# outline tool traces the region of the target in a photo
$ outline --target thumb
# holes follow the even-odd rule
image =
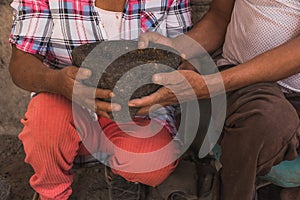
[[[141,49],[147,48],[149,44],[149,40],[151,40],[151,35],[148,33],[144,33],[140,35],[138,41],[138,48]]]
[[[150,42],[155,43],[162,44],[167,46],[171,46],[172,48],[172,41],[168,38],[155,32],[148,32],[140,35],[138,41],[138,48],[141,49],[147,48]]]
[[[182,76],[178,71],[174,71],[172,72],[166,73],[162,73],[154,74],[152,78],[153,83],[155,83],[161,85],[168,85],[177,84],[179,80],[183,79],[182,78]]]

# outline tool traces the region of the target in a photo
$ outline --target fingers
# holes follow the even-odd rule
[[[181,75],[178,71],[175,71],[167,73],[162,73],[154,74],[152,78],[152,81],[157,84],[162,85],[173,85],[178,83],[179,82],[183,79],[184,79],[183,75]]]
[[[165,101],[167,102],[161,102],[160,104],[156,104],[143,107],[139,109],[136,113],[138,115],[149,115],[149,113],[168,105],[172,104],[172,103]]]
[[[95,88],[95,98],[110,99],[115,96],[113,92],[111,90],[101,89],[97,88],[96,90]]]
[[[143,97],[139,99],[134,99],[129,101],[128,105],[132,107],[140,107],[147,106],[153,104],[155,103],[153,102],[159,101],[158,97],[155,95],[156,93],[153,94],[145,97]]]
[[[149,42],[157,43],[162,44],[164,45],[173,47],[172,44],[172,40],[157,33],[153,32],[146,32],[148,33],[141,34],[138,41],[138,48],[141,49],[147,48],[149,44]]]
[[[121,106],[118,104],[112,103],[108,103],[99,101],[99,105],[97,107],[97,112],[100,112],[102,110],[109,112],[115,111],[119,111],[121,110]],[[98,99],[110,99],[115,96],[113,92],[109,90],[100,89],[96,89],[95,98]]]
[[[182,62],[182,63],[178,68],[178,70],[190,70],[197,71],[197,70],[194,66],[194,65],[189,62],[186,60]]]
[[[128,105],[132,107],[144,107],[151,106],[155,104],[159,104],[162,106],[169,105],[177,102],[177,98],[176,97],[168,88],[163,87],[159,89],[159,90],[152,94],[148,96],[143,97],[139,99],[134,99],[130,101],[129,101]]]
[[[103,101],[100,99],[111,99],[114,95],[110,90],[106,90],[97,88],[88,87],[77,81],[75,81],[75,84],[73,89],[72,96],[70,99],[78,104],[90,109],[91,110],[102,116],[108,117],[109,116],[103,112],[121,111],[121,106],[117,104],[112,104],[108,102]]]
[[[121,110],[121,106],[118,104],[107,102],[98,99],[94,100],[92,99],[87,99],[86,102],[89,106],[92,109],[97,113],[101,113],[102,111],[106,112],[119,111]]]
[[[154,42],[155,44],[157,40],[160,40],[157,38],[162,37],[164,37],[156,33],[152,32],[148,32],[148,33],[141,34],[138,41],[138,48],[143,49],[143,48],[147,48],[149,44],[149,42]]]
[[[79,96],[82,98],[97,99],[110,99],[115,96],[114,94],[111,90],[96,88],[87,86],[78,81],[75,81],[73,89],[73,95]]]
[[[143,107],[153,105],[159,103],[157,104],[165,105],[169,105],[173,103],[177,103],[178,101],[174,93],[176,91],[174,87],[175,86],[179,85],[179,83],[186,82],[187,82],[185,78],[182,74],[177,71],[172,71],[174,72],[166,73],[160,73],[153,75],[152,80],[154,83],[165,86],[160,89],[156,92],[148,96],[143,97],[139,99],[134,99],[130,101],[128,105],[134,107]]]
[[[102,111],[109,112],[116,111],[116,112],[121,110],[121,106],[118,104],[107,102],[102,101],[100,100],[96,100],[95,103],[95,110],[97,113]]]
[[[138,48],[141,49],[147,48],[149,44],[149,41],[151,41],[151,38],[149,33],[143,33],[145,34],[141,34],[138,40]]]
[[[160,91],[158,91],[148,96],[143,97],[139,99],[134,99],[129,101],[128,105],[132,107],[142,107],[152,105],[160,101],[161,99]]]
[[[111,119],[110,118],[110,117],[107,112],[101,111],[96,113],[98,114],[96,115],[101,116],[107,118]]]
[[[136,112],[136,115],[148,115],[151,108],[151,106],[145,106],[147,107],[143,107]]]
[[[121,110],[121,106],[119,104],[111,103],[99,100],[100,99],[110,99],[115,96],[110,90],[106,90],[97,88],[98,89],[95,89],[95,94],[94,98],[93,96],[86,96],[87,98],[87,102],[89,105],[93,105],[94,102],[95,104],[94,108],[96,112],[104,111],[106,112],[119,111]],[[93,88],[92,88],[89,89],[92,91],[94,90]]]

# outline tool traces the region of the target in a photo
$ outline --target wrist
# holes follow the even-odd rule
[[[63,91],[66,89],[65,86],[64,79],[62,76],[61,70],[57,70],[49,68],[48,68],[42,76],[44,81],[44,87],[41,89],[47,92],[53,93],[57,94],[62,95],[66,92]]]

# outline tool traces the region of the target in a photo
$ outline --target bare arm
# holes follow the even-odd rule
[[[193,27],[191,31],[187,32],[186,35],[190,37],[196,41],[209,52],[213,52],[217,49],[223,44],[228,24],[229,24],[235,0],[213,0],[209,10],[205,16]]]
[[[300,36],[299,36],[278,47],[264,53],[247,62],[223,72],[221,74],[223,78],[226,90],[227,91],[235,90],[248,85],[260,82],[272,82],[280,80],[300,72]]]
[[[78,74],[78,68],[73,66],[66,67],[60,70],[54,70],[43,65],[41,56],[29,54],[17,49],[14,45],[12,48],[12,55],[9,67],[9,69],[12,79],[17,86],[28,91],[35,92],[46,92],[59,94],[69,99],[74,101],[78,104],[82,105],[94,110],[94,102],[95,104],[95,110],[97,114],[102,115],[108,117],[107,112],[111,112],[112,108],[110,103],[108,103],[93,99],[89,98],[95,93],[95,98],[112,98],[112,92],[108,90],[95,89],[85,86],[81,84],[80,80],[87,79],[92,73],[88,70],[80,70]],[[119,105],[112,105],[115,110],[119,109]],[[76,91],[72,89],[75,84],[76,86]]]
[[[32,55],[19,50],[13,45],[12,48],[12,54],[10,62],[9,69],[13,82],[19,87],[28,91],[35,92],[46,92],[59,93],[55,88],[54,84],[56,80],[54,79],[57,75],[57,71],[51,69],[47,67],[42,64],[42,56],[36,55]]]
[[[176,49],[181,53],[185,54],[188,58],[192,57],[199,52],[199,43],[207,52],[212,52],[219,48],[223,44],[228,24],[230,21],[231,15],[235,0],[214,0],[212,3],[210,8],[206,15],[192,28],[192,30],[183,35],[181,35],[173,39],[170,39],[153,32],[149,33],[142,34],[139,39],[139,47],[144,48],[148,46],[149,41],[166,45],[170,46]]]

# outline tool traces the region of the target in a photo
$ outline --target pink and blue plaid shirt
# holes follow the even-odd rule
[[[98,13],[95,9],[95,0],[15,0],[10,4],[14,9],[14,21],[9,41],[21,50],[33,54],[39,54],[45,57],[44,62],[52,68],[61,68],[72,64],[71,52],[74,48],[82,44],[106,40],[103,28],[101,25],[101,19]],[[190,13],[189,0],[127,0],[122,16],[121,33],[121,39],[130,40],[137,40],[140,34],[144,32],[154,31],[159,33],[168,37],[174,37],[189,30],[192,25]],[[175,126],[174,107],[168,105],[163,112],[157,112],[153,113],[154,118],[163,123],[169,130],[173,134],[175,134]]]

